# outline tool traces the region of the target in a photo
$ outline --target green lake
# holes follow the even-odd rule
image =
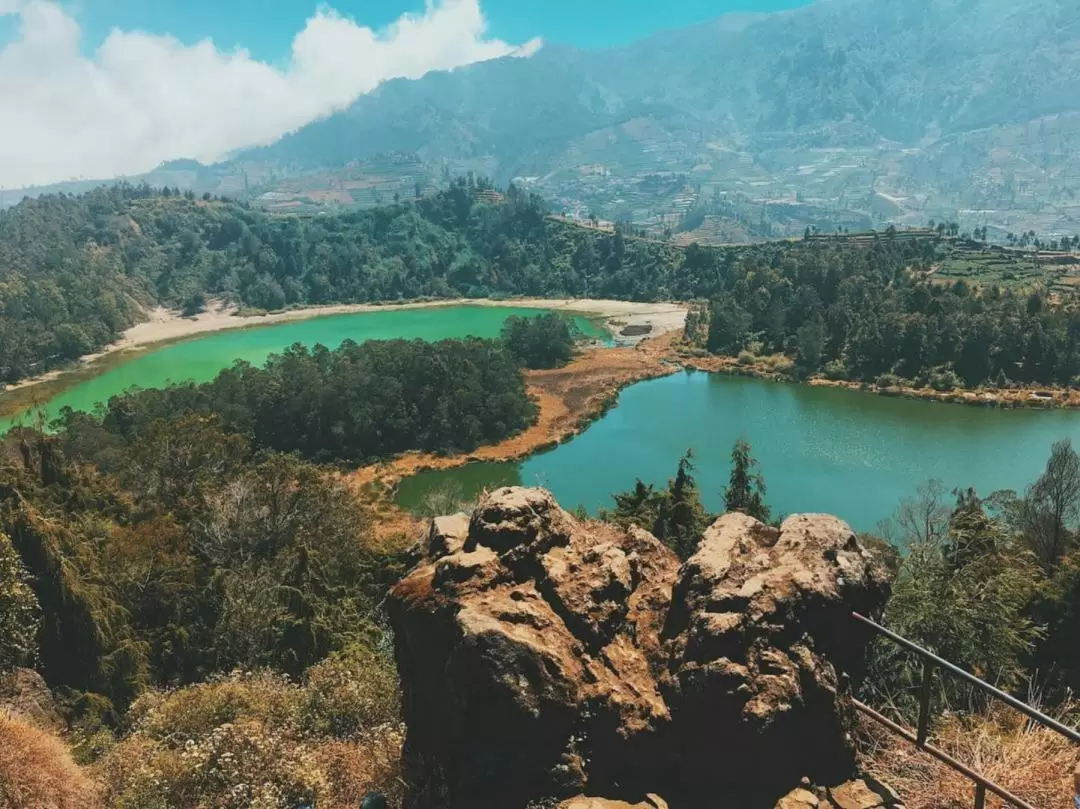
[[[971,486],[984,495],[1003,488],[1023,489],[1043,471],[1052,442],[1068,436],[1080,445],[1080,412],[1060,410],[1005,410],[884,397],[871,394],[689,372],[633,385],[622,393],[616,407],[572,441],[520,463],[476,464],[455,470],[425,473],[401,482],[398,503],[416,511],[430,491],[446,487],[466,498],[498,485],[541,485],[550,489],[567,509],[582,505],[591,511],[612,505],[610,493],[631,488],[636,477],[662,486],[674,474],[679,459],[688,448],[694,449],[697,479],[708,508],[720,510],[733,441],[742,437],[751,443],[767,482],[767,499],[775,514],[823,512],[839,515],[858,530],[872,530],[924,481],[937,477],[950,488]]]
[[[187,380],[208,381],[238,360],[262,365],[269,355],[296,343],[312,346],[318,343],[334,348],[348,338],[359,343],[367,340],[404,338],[430,340],[470,336],[497,337],[505,320],[512,315],[535,316],[542,311],[535,308],[475,306],[449,306],[425,308],[388,310],[319,317],[298,321],[224,331],[194,338],[135,355],[112,366],[101,374],[81,382],[42,404],[46,417],[52,420],[64,406],[88,412],[114,395],[133,387],[153,388]],[[609,338],[608,332],[587,319],[575,318],[579,328],[590,338]],[[10,428],[15,420],[0,420],[0,433]]]

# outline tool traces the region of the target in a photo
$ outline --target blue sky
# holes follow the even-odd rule
[[[520,42],[539,36],[550,42],[587,47],[600,47],[624,44],[654,32],[712,19],[730,11],[773,11],[807,4],[808,0],[584,0],[482,0],[482,7],[490,21],[490,35],[511,42]],[[75,11],[86,35],[85,45],[92,48],[102,40],[112,26],[171,34],[188,43],[210,36],[221,48],[245,47],[262,60],[278,60],[286,57],[292,38],[319,6],[318,0],[78,0]],[[423,12],[424,0],[336,0],[328,5],[368,26],[382,27],[406,12]]]

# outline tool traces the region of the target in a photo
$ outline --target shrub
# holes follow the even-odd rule
[[[754,364],[756,360],[755,354],[747,350],[744,350],[738,353],[738,364],[742,366],[749,366]]]
[[[305,698],[300,688],[283,676],[267,672],[253,674],[235,673],[174,691],[149,691],[136,700],[127,715],[127,722],[135,734],[154,741],[168,741],[175,738],[195,738],[208,734],[221,725],[253,718],[271,728],[296,727]]]
[[[881,388],[887,388],[898,387],[901,383],[901,379],[894,374],[889,373],[885,373],[878,376],[875,381],[876,385]]]
[[[302,686],[272,672],[238,673],[172,692],[147,692],[134,703],[128,715],[129,733],[96,765],[106,809],[167,809],[174,806],[232,809],[292,809],[305,804],[331,809],[353,809],[368,791],[382,791],[393,797],[401,793],[400,756],[403,733],[400,722],[396,676],[387,656],[357,648],[334,655],[310,670]]]
[[[947,392],[963,386],[963,383],[959,376],[953,371],[951,367],[946,366],[933,369],[929,372],[928,382],[930,387],[936,391],[941,392]]]
[[[847,381],[849,378],[849,372],[844,362],[838,358],[830,361],[824,366],[823,371],[824,376],[828,379],[836,381]]]
[[[386,726],[397,726],[400,722],[400,709],[397,676],[394,666],[387,656],[361,647],[353,647],[348,650],[334,655],[309,670],[306,676],[306,701],[303,712],[305,730],[315,735],[332,737],[336,739],[358,739],[364,733]]]
[[[0,809],[26,809],[30,807],[48,807],[52,809],[82,809],[96,805],[96,786],[74,762],[61,740],[18,719],[0,713]]]
[[[0,674],[17,666],[31,662],[37,653],[37,634],[40,623],[40,611],[37,599],[28,582],[29,577],[8,537],[0,532]]]
[[[121,743],[99,766],[104,792],[104,806],[128,809],[162,809],[174,806],[212,806],[222,809],[290,809],[302,805],[313,805],[329,788],[310,748],[290,734],[278,733],[257,720],[244,720],[237,723],[226,723],[205,734],[186,739],[178,735],[166,742],[156,742],[138,736]]]

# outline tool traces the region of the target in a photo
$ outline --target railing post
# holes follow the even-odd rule
[[[920,694],[920,706],[917,731],[917,744],[920,748],[925,745],[928,735],[930,723],[930,704],[931,692],[934,670],[934,664],[929,660],[924,660],[923,673]]]
[[[985,809],[986,791],[986,786],[982,783],[977,783],[976,787],[974,809]]]

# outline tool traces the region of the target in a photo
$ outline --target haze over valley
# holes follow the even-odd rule
[[[824,0],[803,8],[771,14],[736,14],[694,27],[664,32],[619,49],[585,50],[547,43],[528,58],[499,58],[414,80],[388,80],[340,112],[305,126],[270,146],[241,152],[225,163],[170,162],[145,177],[150,183],[242,196],[281,211],[386,203],[471,171],[505,185],[513,180],[544,195],[558,211],[613,220],[627,219],[654,232],[685,231],[684,241],[733,242],[802,234],[807,225],[827,230],[925,224],[928,219],[959,221],[965,229],[986,226],[1001,240],[1008,233],[1073,234],[1080,223],[1076,186],[1080,178],[1080,14],[1070,0]]]

